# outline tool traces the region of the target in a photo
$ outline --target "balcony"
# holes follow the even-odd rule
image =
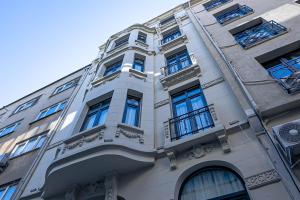
[[[230,9],[230,11],[224,13],[219,15],[215,15],[215,16],[217,20],[220,24],[225,25],[230,23],[241,18],[253,13],[253,9],[245,5],[241,6],[239,5],[235,5],[233,9]]]
[[[163,75],[160,79],[160,80],[162,84],[165,89],[182,81],[190,79],[190,78],[200,76],[200,68],[197,62],[196,57],[192,54],[185,58],[181,59],[181,60],[163,67],[161,68],[162,74]]]
[[[242,47],[245,49],[248,49],[254,46],[269,40],[273,38],[283,34],[287,32],[287,28],[279,24],[272,20],[270,21],[262,21],[259,24],[244,30],[233,35],[235,39],[240,45]]]
[[[131,133],[132,129],[126,129],[122,126],[116,130],[116,136],[111,138],[106,138],[104,134],[107,128],[104,124],[79,133],[65,140],[61,146],[56,150],[55,157],[51,164],[47,170],[44,188],[44,197],[47,198],[51,197],[55,194],[61,193],[67,190],[71,186],[75,184],[86,184],[95,181],[111,172],[114,172],[120,174],[127,173],[152,166],[154,163],[155,150],[145,146],[143,143],[143,133],[142,131]],[[119,139],[120,136],[124,139]]]
[[[203,4],[204,8],[208,11],[210,11],[219,7],[233,0],[212,0],[208,2]]]
[[[166,51],[174,47],[184,43],[187,39],[186,35],[182,35],[182,34],[178,29],[178,32],[176,32],[170,35],[165,37],[161,40],[161,44],[159,48],[161,52],[162,51]]]

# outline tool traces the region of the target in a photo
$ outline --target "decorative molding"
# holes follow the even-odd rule
[[[214,104],[211,104],[207,107],[209,107],[209,110],[212,117],[214,121],[217,121],[218,119],[215,109],[215,108]]]
[[[143,144],[144,142],[144,135],[143,137],[144,132],[143,130],[136,127],[131,126],[122,123],[117,125],[117,130],[114,137],[119,138],[121,134],[128,138],[138,138],[139,142],[139,143]]]
[[[133,76],[139,79],[144,80],[144,82],[146,82],[147,74],[144,73],[136,70],[135,69],[131,69],[130,67],[129,72],[129,77],[132,77]]]
[[[175,153],[173,152],[168,152],[166,153],[168,158],[169,158],[170,164],[170,170],[175,170],[177,168],[176,161]]]
[[[103,181],[98,181],[96,182],[90,183],[84,186],[83,187],[80,191],[80,197],[85,197],[92,196],[96,194],[103,193],[104,195],[105,191],[105,186]]]
[[[155,102],[154,108],[156,109],[167,104],[169,104],[170,100],[169,102],[169,99],[165,99],[165,100],[160,101],[156,103]]]
[[[280,175],[278,173],[275,169],[273,169],[248,177],[249,178],[245,178],[245,183],[247,188],[250,190],[254,189],[267,185],[277,182],[279,182],[281,179]]]
[[[161,83],[163,86],[166,91],[170,86],[171,86],[194,77],[199,77],[201,73],[201,71],[199,65],[195,64],[191,65],[191,66],[181,70],[181,71],[175,73],[164,77],[160,79]]]
[[[228,153],[231,152],[231,149],[229,144],[227,135],[224,133],[222,134],[217,136],[220,143],[223,151],[224,153]]]
[[[135,40],[135,44],[139,46],[141,46],[147,49],[148,49],[149,45],[141,41],[137,40]]]
[[[114,80],[112,79],[118,78],[120,77],[121,71],[117,71],[109,75],[101,77],[92,82],[92,86],[94,87],[98,86],[102,84],[104,84],[109,81]]]
[[[186,35],[182,35],[177,38],[172,40],[171,41],[161,45],[159,48],[160,51],[164,52],[172,48],[182,44],[186,42],[187,42],[187,38]]]
[[[186,154],[185,152],[185,157],[190,160],[193,159],[197,159],[203,157],[208,153],[212,152],[220,148],[220,144],[217,142],[211,142],[213,143],[202,144],[194,145],[191,150],[189,150]]]
[[[169,138],[171,137],[170,134],[169,120],[165,122],[164,121],[164,126],[165,138],[168,142],[172,139]]]
[[[222,77],[220,77],[216,79],[203,84],[202,85],[202,89],[206,89],[210,87],[215,85],[224,81],[224,78]]]
[[[116,176],[115,174],[111,174],[107,176],[106,175],[104,184],[105,188],[105,200],[117,200],[117,185]]]

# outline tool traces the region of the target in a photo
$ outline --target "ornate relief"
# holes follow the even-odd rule
[[[80,196],[84,197],[91,196],[97,194],[104,194],[105,190],[104,182],[102,181],[97,181],[97,182],[86,184],[88,185],[83,186],[83,187],[80,192]]]
[[[165,105],[168,104],[169,104],[169,99],[165,99],[165,100],[160,101],[156,103],[155,103],[154,107],[155,109]]]
[[[209,106],[209,110],[214,121],[217,121],[218,119],[215,109],[215,108],[214,104],[210,104]]]
[[[105,200],[117,200],[117,186],[116,179],[115,175],[108,175],[105,179],[105,184],[104,182],[106,192],[105,195]]]
[[[99,78],[92,82],[92,86],[94,87],[98,86],[102,84],[106,84],[105,83],[112,80],[116,78],[119,78],[121,73],[122,72],[118,71],[117,72],[110,74],[110,75]]]
[[[143,144],[144,142],[144,136],[143,138],[144,131],[135,127],[132,127],[125,124],[118,124],[118,126],[117,130],[115,134],[115,137],[119,138],[121,134],[128,138],[138,138],[139,142],[139,143]]]
[[[176,160],[175,153],[173,152],[167,152],[167,157],[169,158],[170,164],[170,170],[175,170],[177,168],[176,164]]]
[[[165,121],[167,122],[164,122],[164,129],[166,141],[167,140],[171,139],[170,138],[170,132],[169,128],[170,130],[169,125],[169,121]]]
[[[225,132],[224,134],[218,136],[218,138],[222,147],[222,149],[224,153],[228,153],[231,152],[231,149],[228,142],[228,138],[226,134],[225,136]]]
[[[73,186],[67,190],[67,192],[65,194],[65,200],[76,200],[77,198],[78,191],[78,187],[79,186],[75,185]]]
[[[144,73],[133,69],[129,69],[129,77],[132,77],[133,76],[139,79],[144,80],[144,82],[146,82],[147,74]]]
[[[208,153],[212,152],[220,148],[220,144],[216,142],[212,142],[214,143],[202,144],[200,144],[193,146],[193,148],[186,153],[185,154],[184,156],[188,159],[190,160],[193,159],[197,159],[203,157]]]
[[[281,180],[280,176],[276,170],[275,169],[271,169],[273,170],[266,171],[253,176],[251,176],[247,178],[245,178],[245,181],[247,188],[251,190],[252,189],[258,188],[263,186],[268,185],[273,183],[278,182]]]
[[[202,85],[202,89],[205,89],[212,86],[222,82],[224,81],[224,78],[222,77],[220,77],[216,79],[203,84]]]
[[[71,143],[67,144],[65,144],[64,148],[62,150],[62,154],[64,154],[66,150],[71,150],[77,147],[79,147],[83,146],[84,143],[89,143],[95,141],[97,139],[102,139],[104,134],[104,130],[103,129],[98,132],[92,135],[87,136],[83,136],[79,139]]]
[[[193,65],[182,70],[178,72],[164,77],[160,79],[161,83],[163,86],[165,90],[169,87],[176,84],[194,77],[200,76],[200,69],[199,65],[195,64],[193,64]]]

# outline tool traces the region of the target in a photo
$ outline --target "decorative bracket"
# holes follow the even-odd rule
[[[137,138],[139,139],[139,143],[143,144],[144,142],[144,136],[143,138],[144,131],[136,127],[129,126],[126,124],[125,124],[121,123],[123,124],[118,124],[117,127],[118,127],[116,133],[115,132],[115,137],[119,138],[121,134],[128,138]]]
[[[167,152],[167,157],[169,158],[170,164],[170,170],[175,170],[177,168],[176,161],[175,153],[173,152]]]

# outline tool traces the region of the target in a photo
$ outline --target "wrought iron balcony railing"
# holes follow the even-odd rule
[[[233,10],[230,11],[216,17],[217,21],[221,24],[223,24],[227,22],[229,22],[242,17],[249,14],[249,13],[253,13],[253,9],[245,5],[241,6],[239,6]]]
[[[260,24],[245,30],[238,33],[234,34],[235,39],[242,47],[246,49],[257,44],[272,38],[287,31],[287,28],[272,20],[268,22],[267,21],[260,23]]]
[[[176,61],[177,62],[170,63],[166,66],[165,66],[163,70],[164,70],[164,75],[167,76],[171,74],[173,74],[182,70],[183,69],[188,67],[192,65],[192,62],[190,57],[188,57],[190,56],[186,57]]]
[[[188,113],[175,117],[169,120],[169,124],[171,141],[180,139],[188,135],[191,135],[196,133],[202,130],[214,127],[214,122],[212,117],[208,106],[206,106]]]
[[[206,10],[209,11],[228,2],[232,1],[230,0],[212,0],[208,2],[204,4],[203,4]]]
[[[165,37],[161,40],[161,45],[163,45],[173,40],[174,40],[182,35],[180,31],[178,30],[179,31],[175,32],[174,33],[169,35]]]

